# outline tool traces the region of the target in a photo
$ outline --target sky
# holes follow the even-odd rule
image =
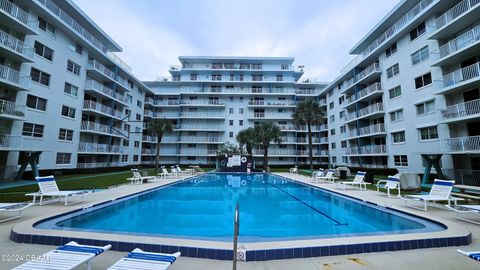
[[[116,53],[132,67],[134,75],[142,80],[150,81],[169,76],[168,70],[171,65],[179,65],[178,56],[282,56],[295,57],[295,65],[305,65],[304,78],[315,78],[319,81],[326,82],[332,81],[340,74],[340,70],[354,58],[347,52],[366,34],[397,4],[400,0],[74,0],[74,2],[123,48],[123,52]]]

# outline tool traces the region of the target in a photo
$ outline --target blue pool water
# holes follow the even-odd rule
[[[354,235],[369,235],[440,231],[444,228],[438,224],[382,208],[323,190],[296,183],[277,176],[264,174],[207,174],[123,200],[116,201],[98,208],[87,209],[38,224],[36,228],[68,230],[77,230],[126,234],[166,236],[230,241],[233,234],[233,214],[236,202],[240,203],[240,240],[245,241],[310,238],[335,237]]]

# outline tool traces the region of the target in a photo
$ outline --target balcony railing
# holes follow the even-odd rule
[[[321,93],[323,91],[321,90],[314,90],[302,89],[298,89],[294,92],[298,95],[317,95]]]
[[[28,59],[33,59],[33,48],[24,44],[24,42],[20,40],[1,30],[0,31],[0,46],[1,46],[15,52],[15,53],[19,54]]]
[[[440,121],[445,121],[452,120],[464,117],[473,116],[479,116],[480,114],[480,99],[476,99],[478,100],[474,100],[449,106],[443,109],[438,110],[438,117]]]
[[[292,114],[284,113],[264,113],[260,112],[258,113],[254,113],[249,115],[249,118],[262,119],[290,119],[292,118]]]
[[[439,48],[439,59],[441,59],[454,53],[480,40],[480,25],[464,33],[452,40],[443,45]]]
[[[0,0],[0,10],[4,10],[3,11],[32,29],[36,30],[38,25],[38,21],[33,18],[29,13],[15,5],[15,4],[7,0]]]
[[[348,121],[362,117],[368,115],[379,112],[383,112],[384,111],[383,107],[383,103],[376,103],[374,104],[369,106],[353,112],[347,115],[346,114],[345,120]]]
[[[120,151],[120,146],[118,145],[101,144],[84,142],[80,142],[79,145],[78,151],[81,152],[87,152],[98,153],[96,152],[103,153],[119,153]]]
[[[155,112],[153,116],[153,117],[160,118],[178,118],[179,114],[178,112]]]
[[[95,60],[90,60],[89,59],[87,68],[89,69],[93,69],[99,72],[105,76],[116,82],[116,83],[120,85],[124,88],[128,90],[131,89],[131,88],[127,80],[119,76],[113,71],[108,68],[99,62]]]
[[[193,100],[180,100],[179,104],[182,105],[195,105],[193,106],[202,105],[214,106],[218,105],[221,106],[225,105],[225,102],[222,100],[208,100],[197,99]]]
[[[143,135],[142,137],[142,141],[156,143],[157,141],[157,137],[153,136]],[[162,140],[163,142],[163,139]]]
[[[16,103],[0,99],[0,117],[5,118],[20,119],[24,119],[25,117],[26,110],[26,106],[22,105],[17,105]]]
[[[269,149],[268,151],[268,155],[271,156],[288,156],[286,155],[294,156],[298,154],[298,151],[293,149]],[[253,155],[262,156],[264,155],[264,150],[262,149],[253,149]]]
[[[186,92],[201,93],[223,93],[236,94],[234,93],[241,94],[290,94],[294,95],[296,90],[292,89],[286,89],[264,88],[249,88],[245,87],[245,88],[236,87],[237,88],[194,88],[186,89]]]
[[[0,81],[2,81],[20,88],[26,89],[29,87],[30,83],[30,78],[28,75],[24,75],[22,74],[18,71],[10,68],[6,66],[0,65]]]
[[[180,117],[199,118],[224,118],[225,116],[225,114],[224,113],[212,112],[200,112],[196,111],[198,112],[180,112]],[[178,117],[178,114],[177,115]]]
[[[116,130],[115,131],[114,127],[95,122],[86,121],[82,121],[81,126],[81,130],[88,131],[94,131],[96,132],[109,134],[118,136],[122,136],[122,134]]]
[[[122,118],[123,114],[123,113],[105,105],[101,104],[91,100],[84,100],[84,104],[83,108],[85,109],[92,110],[118,118]]]
[[[459,69],[443,76],[443,81],[442,79],[443,85],[442,89],[443,88],[451,87],[469,80],[475,79],[479,79],[480,75],[480,62],[471,65],[464,68]]]
[[[125,163],[115,162],[91,162],[89,163],[77,163],[77,168],[102,168],[115,167],[126,166],[126,164]]]
[[[381,84],[382,83],[378,82],[364,88],[355,94],[348,97],[347,99],[347,103],[350,104],[358,100],[375,92],[382,92]]]
[[[435,20],[436,24],[437,30],[443,27],[448,24],[455,19],[459,17],[473,8],[477,6],[480,2],[479,0],[464,0],[456,5],[440,16]]]
[[[371,168],[384,169],[388,168],[388,165],[386,164],[377,164],[361,163],[363,164],[357,163],[350,163],[352,164],[348,164],[352,167],[367,168]]]
[[[247,104],[250,106],[265,106],[280,107],[291,106],[295,106],[295,102],[293,101],[289,102],[283,101],[285,102],[276,101],[272,101],[256,100],[252,100]]]
[[[191,143],[189,142],[196,143],[216,143],[221,142],[222,139],[219,137],[207,137],[189,136],[185,136],[180,138],[179,142],[186,142]]]
[[[361,81],[363,79],[373,73],[377,72],[381,72],[380,64],[375,62],[376,63],[374,63],[366,68],[355,76],[355,82]]]
[[[385,127],[383,123],[379,123],[381,124],[377,124],[368,126],[353,130],[350,131],[350,137],[362,136],[371,134],[380,133],[384,133],[385,131]]]
[[[470,136],[468,137],[461,137],[445,139],[441,140],[442,141],[441,146],[442,144],[442,151],[449,153],[451,152],[458,153],[480,152],[480,136]]]
[[[87,89],[91,89],[101,93],[123,103],[126,102],[126,96],[123,95],[104,85],[97,81],[93,80],[86,80],[85,87]]]
[[[182,125],[178,125],[174,128],[177,130],[216,130],[220,131],[224,130],[224,126],[222,125],[201,124],[200,124],[180,124]]]
[[[351,147],[346,149],[346,155],[366,155],[381,154],[385,154],[387,153],[387,149],[386,145],[366,145],[368,146],[355,147]]]
[[[479,187],[480,185],[480,170],[458,169],[443,169],[442,171],[447,179],[455,179],[455,184],[464,185],[476,186]]]
[[[172,106],[178,106],[180,104],[179,100],[154,100],[154,105]]]
[[[215,155],[217,154],[217,150],[215,149],[179,149],[178,152],[179,155],[188,155],[192,156],[205,155]]]
[[[0,134],[0,149],[20,149],[22,146],[22,136],[13,136],[6,134]]]

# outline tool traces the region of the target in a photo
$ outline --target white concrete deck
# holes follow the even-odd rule
[[[457,247],[421,249],[404,251],[358,254],[338,256],[258,262],[238,262],[238,269],[378,269],[480,269],[480,263],[461,255],[456,252]],[[15,225],[15,230],[36,230],[30,227],[35,220],[95,203],[141,191],[172,182],[179,179],[171,179],[156,183],[152,183],[140,185],[128,185],[92,194],[88,197],[84,203],[65,207],[60,203],[42,206],[36,206],[28,208],[21,219],[7,222],[0,224],[0,269],[9,269],[22,263],[22,256],[18,257],[21,261],[5,261],[9,257],[3,255],[40,255],[54,248],[54,246],[26,244],[19,244],[9,240],[10,231]],[[460,247],[466,250],[480,250],[480,226],[456,220],[454,213],[441,209],[431,208],[426,212],[404,207],[404,203],[401,199],[389,198],[374,191],[342,190],[337,189],[331,184],[312,184],[326,189],[330,189],[369,201],[382,204],[443,222],[454,230],[449,232],[455,234],[459,232],[471,231],[473,236],[473,243],[469,246]],[[231,262],[203,259],[180,257],[170,269],[231,269]],[[93,269],[105,269],[127,253],[124,252],[108,251],[94,259]],[[278,174],[300,181],[310,182],[307,177],[285,173]],[[374,237],[369,239],[374,242]],[[67,232],[68,236],[73,232]]]

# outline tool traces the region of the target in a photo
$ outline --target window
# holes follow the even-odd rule
[[[394,155],[394,162],[395,166],[400,166],[404,167],[408,166],[408,159],[407,155]]]
[[[127,80],[127,83],[130,88],[133,89],[134,85],[132,81],[131,80]],[[143,94],[143,90],[139,89],[137,89],[138,93],[141,95]]]
[[[229,137],[232,138],[233,138],[233,132],[229,132]]]
[[[137,121],[141,121],[141,114],[136,113],[138,114],[136,114],[136,119]]]
[[[23,124],[22,135],[25,136],[41,138],[43,137],[44,125],[29,123],[25,123]]]
[[[70,164],[71,157],[71,153],[57,153],[56,158],[56,164],[60,165],[61,164]]]
[[[138,141],[134,141],[134,146],[135,148],[139,148],[140,146],[140,142]]]
[[[263,81],[263,76],[261,75],[252,75],[252,81]]]
[[[419,130],[420,136],[420,140],[422,141],[427,140],[431,140],[438,139],[438,133],[436,125],[431,127],[420,128]]]
[[[239,120],[239,126],[243,126],[243,120]]]
[[[125,109],[125,114],[128,116],[132,115],[131,114],[131,110],[127,109]]]
[[[232,126],[233,126],[234,122],[233,120],[229,120],[229,125]]]
[[[276,75],[276,81],[283,81],[283,75]]]
[[[46,20],[41,17],[38,17],[38,27],[42,30],[48,34],[53,37],[55,37],[55,31],[56,31],[54,26],[46,21]]]
[[[332,144],[331,142],[331,147],[332,149],[336,149],[336,144],[334,141]]]
[[[35,41],[34,46],[35,54],[36,54],[50,61],[52,61],[53,57],[53,50],[48,47],[37,41]]]
[[[339,105],[340,105],[344,102],[345,98],[344,96],[341,96],[338,101]]]
[[[288,70],[289,69],[289,65],[287,64],[282,64],[281,67],[282,70]]]
[[[347,141],[341,141],[341,148],[347,148]]]
[[[401,109],[390,113],[391,122],[395,122],[403,120],[403,109]]]
[[[229,108],[229,114],[234,114],[234,108]]]
[[[340,133],[343,133],[341,134],[346,133],[346,126],[340,126]]]
[[[61,128],[59,130],[59,135],[58,139],[64,141],[73,141],[73,133],[74,131],[72,130]]]
[[[328,95],[329,97],[333,96],[333,90],[332,89],[328,91]]]
[[[49,86],[50,82],[50,74],[44,72],[32,67],[31,70],[30,76],[32,81],[42,84],[46,86]]]
[[[386,57],[390,57],[392,55],[397,52],[397,44],[395,43],[393,43],[390,47],[386,49],[385,53],[386,55]]]
[[[61,115],[67,117],[71,118],[75,118],[75,114],[76,110],[73,108],[63,105],[62,108]]]
[[[211,79],[212,77],[212,81],[221,81],[222,79],[222,75],[212,74],[211,77],[212,75]]]
[[[39,97],[28,94],[26,103],[27,107],[38,110],[44,111],[46,110],[46,106],[47,100]]]
[[[64,92],[71,95],[76,96],[78,95],[78,87],[66,82],[65,81]]]
[[[330,124],[331,123],[335,122],[335,115],[331,115],[329,119]]]
[[[418,116],[421,116],[429,114],[434,112],[435,110],[435,102],[436,101],[433,100],[429,101],[422,103],[416,105],[417,113]]]
[[[81,66],[77,64],[70,60],[68,60],[67,63],[67,71],[68,71],[76,75],[80,75]]]
[[[331,135],[335,135],[336,131],[335,133],[335,129],[331,129],[330,132]]]
[[[244,109],[243,108],[239,108],[239,114],[243,114],[244,113]]]
[[[402,132],[397,132],[391,133],[392,137],[392,142],[395,143],[402,143],[406,141],[405,132],[406,131],[400,131]]]
[[[124,124],[124,131],[125,131],[129,132],[130,130],[130,126],[131,128],[130,124]]]
[[[346,157],[342,156],[342,162],[345,164],[349,163],[348,162],[348,157]]]
[[[190,80],[194,81],[197,80],[197,74],[191,74],[190,76]]]
[[[398,63],[390,67],[386,70],[387,74],[387,78],[393,78],[391,77],[395,76],[399,74],[399,65]]]
[[[132,104],[133,98],[131,95],[127,94],[126,97],[126,101],[128,104]]]
[[[128,162],[128,155],[122,155],[121,158],[121,162]]]
[[[329,103],[329,109],[333,109],[334,107],[334,102],[330,102],[332,103]]]
[[[393,88],[388,91],[389,93],[389,98],[392,99],[396,98],[401,96],[402,92],[401,91],[401,86],[396,86],[398,87]]]
[[[339,115],[340,119],[344,118],[345,114],[345,111],[343,110],[339,112]]]
[[[141,130],[143,130],[139,127],[135,127],[135,132],[137,133],[141,133]]]
[[[415,52],[411,55],[412,65],[415,65],[421,62],[425,61],[429,59],[429,51],[428,46],[426,46],[421,49]]]
[[[129,147],[129,140],[128,139],[124,139],[123,142],[123,146],[125,147]]]
[[[137,107],[143,108],[142,107],[142,101],[141,100],[137,100]]]
[[[70,42],[69,47],[71,50],[79,54],[79,55],[83,55],[82,54],[83,49],[82,46],[77,43],[73,42]]]
[[[423,22],[420,24],[414,29],[410,32],[410,41],[412,41],[416,39],[420,36],[424,34],[426,31],[425,22]]]
[[[134,162],[138,162],[139,158],[139,155],[135,155],[134,154],[133,159]]]
[[[418,89],[425,86],[429,85],[433,82],[432,81],[431,73],[428,73],[416,78],[415,79],[415,88]]]

